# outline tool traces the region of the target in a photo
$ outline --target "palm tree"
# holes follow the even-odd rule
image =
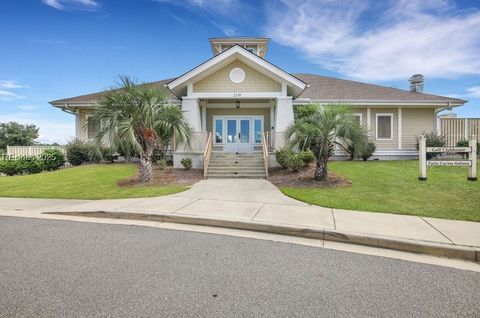
[[[120,83],[116,89],[109,90],[99,101],[92,115],[94,119],[101,123],[101,127],[93,142],[94,148],[98,151],[103,144],[108,144],[111,148],[120,149],[127,154],[138,154],[140,158],[140,181],[145,182],[152,181],[153,175],[152,156],[155,149],[163,149],[171,142],[182,143],[188,145],[193,131],[184,118],[182,110],[176,105],[167,104],[167,91],[145,85],[139,85],[127,76],[120,76]]]
[[[286,137],[287,141],[291,147],[297,147],[301,150],[310,150],[314,153],[316,160],[316,167],[314,177],[315,180],[326,180],[328,175],[327,168],[328,160],[333,153],[335,144],[345,150],[345,144],[355,144],[354,148],[356,152],[362,152],[367,148],[368,142],[368,137],[366,132],[361,126],[359,122],[352,116],[350,108],[344,105],[329,105],[323,106],[315,104],[309,106],[302,111],[302,116],[298,111],[295,122],[286,130]]]

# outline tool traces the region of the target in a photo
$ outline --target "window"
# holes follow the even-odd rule
[[[223,120],[221,119],[216,119],[215,122],[215,143],[223,143]]]
[[[87,116],[87,135],[88,139],[91,139],[95,137],[100,130],[100,121],[91,116]]]
[[[358,120],[358,122],[361,126],[362,122],[362,113],[356,113],[352,114],[354,119]]]
[[[377,139],[392,139],[393,135],[393,124],[392,122],[393,114],[376,114],[376,135]]]

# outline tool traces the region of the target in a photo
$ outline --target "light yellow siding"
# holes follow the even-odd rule
[[[424,109],[410,109],[402,108],[402,149],[416,149],[416,137],[425,132],[434,132],[434,126],[435,116],[434,109],[430,108]]]
[[[281,92],[281,84],[273,79],[245,64],[239,61],[234,61],[228,65],[199,81],[193,84],[193,91],[196,92]],[[245,73],[245,78],[243,82],[238,84],[232,82],[229,76],[231,70],[237,67],[242,68]]]

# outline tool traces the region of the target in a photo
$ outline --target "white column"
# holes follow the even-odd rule
[[[292,101],[292,97],[278,97],[277,100],[277,104],[275,110],[275,126],[274,124],[275,130],[275,147],[277,148],[281,147],[285,144],[284,135],[287,129],[294,121],[293,105]]]
[[[195,98],[187,97],[183,97],[182,100],[182,109],[184,112],[184,116],[186,121],[190,124],[194,131],[195,132],[201,132],[202,130],[199,104],[197,99]]]
[[[207,128],[207,104],[205,101],[202,105],[202,131],[205,132],[206,132]]]
[[[267,127],[265,130],[270,132],[270,142],[272,147],[276,146],[275,145],[274,143],[275,139],[274,137],[275,133],[275,108],[274,104],[271,104],[270,107],[270,127]]]
[[[371,133],[371,131],[370,133],[371,127],[371,108],[369,107],[367,107],[367,132],[370,137]]]
[[[80,112],[78,109],[75,113],[75,130],[76,138],[79,139],[82,137],[81,134],[81,127],[80,116]]]
[[[402,149],[402,108],[398,108],[398,124],[397,122],[398,128],[398,133],[397,131],[398,137],[398,149]]]

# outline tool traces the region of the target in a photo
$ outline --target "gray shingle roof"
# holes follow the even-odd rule
[[[423,93],[417,93],[404,90],[377,85],[312,74],[294,73],[292,75],[310,85],[296,98],[308,98],[315,101],[348,102],[363,101],[367,102],[382,101],[426,102],[441,102],[464,103],[467,101],[459,99]],[[105,91],[52,101],[50,103],[55,105],[69,103],[73,104],[78,103],[94,103],[105,94]],[[162,88],[174,78],[143,84],[155,87]],[[169,98],[177,99],[172,93]]]
[[[294,76],[309,84],[309,86],[296,98],[310,98],[311,100],[328,101],[342,101],[346,102],[351,101],[403,101],[408,102],[412,101],[427,102],[442,102],[463,103],[467,101],[459,99],[423,93],[418,93],[400,89],[336,78],[309,74],[294,74]]]

